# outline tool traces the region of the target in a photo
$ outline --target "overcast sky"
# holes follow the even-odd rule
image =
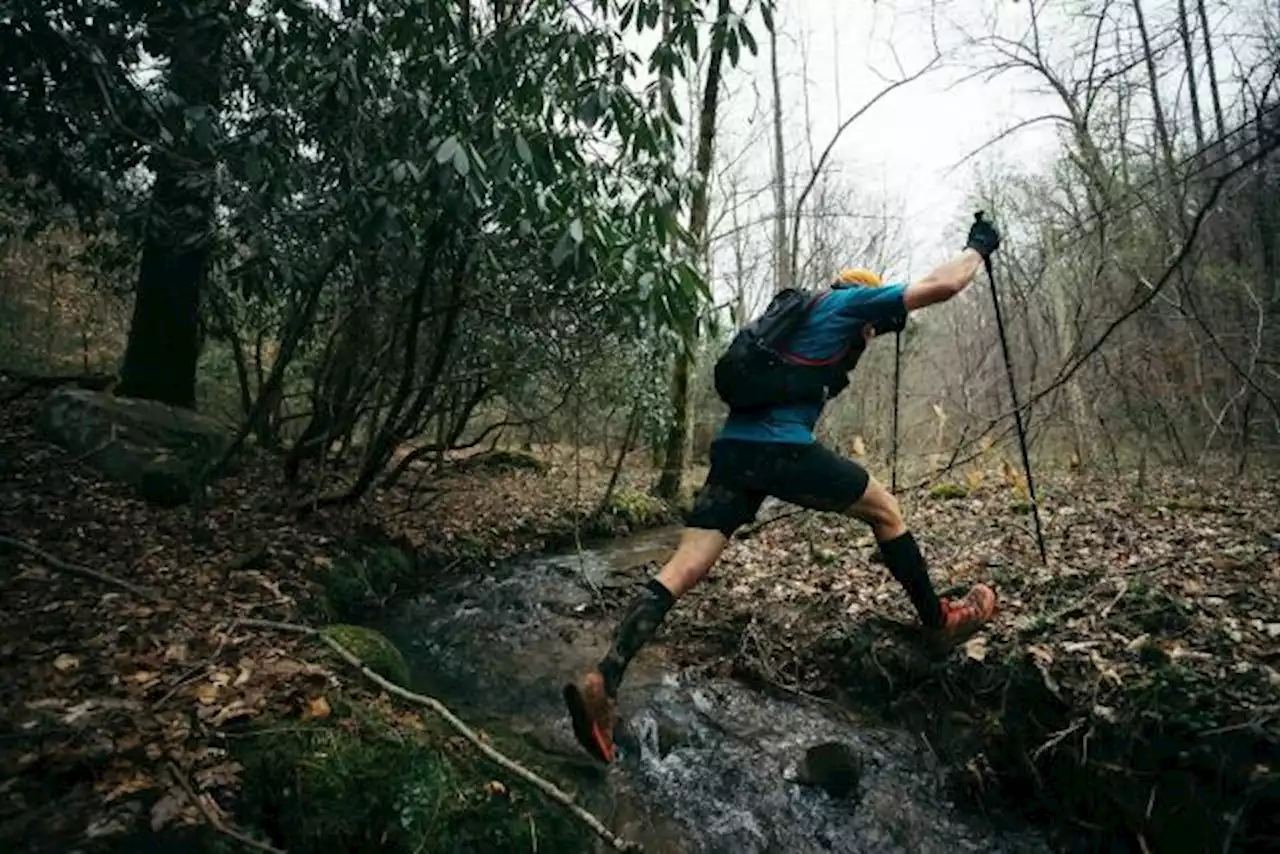
[[[912,251],[908,269],[893,273],[918,275],[960,247],[971,214],[964,202],[974,183],[975,168],[998,157],[1031,165],[1048,162],[1057,148],[1050,124],[1036,125],[952,172],[955,163],[1014,122],[1046,111],[1047,97],[1030,93],[1028,78],[959,82],[965,75],[965,33],[989,32],[993,25],[1015,38],[1026,25],[1026,3],[969,1],[933,4],[919,0],[783,0],[777,18],[787,140],[792,166],[807,169],[808,153],[804,145],[804,81],[807,76],[814,145],[820,153],[839,123],[892,80],[925,66],[935,54],[933,21],[940,47],[951,55],[949,65],[889,94],[845,132],[833,153],[834,166],[870,196],[887,197],[902,215]],[[768,36],[757,19],[753,28],[760,44],[759,57],[745,55],[739,67],[728,71],[724,82],[730,95],[721,123],[723,152],[739,151],[754,128],[746,124],[755,104],[770,109]],[[759,182],[768,182],[770,172],[768,139],[759,139],[749,154],[749,174]]]

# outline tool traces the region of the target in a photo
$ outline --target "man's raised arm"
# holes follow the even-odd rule
[[[983,260],[991,255],[999,246],[1000,236],[990,223],[978,217],[970,229],[966,247],[959,255],[937,267],[923,278],[909,285],[904,292],[904,303],[907,310],[912,311],[951,299],[966,288],[983,264]]]

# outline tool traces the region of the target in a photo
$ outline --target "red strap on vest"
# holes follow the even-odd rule
[[[806,366],[827,366],[835,364],[844,359],[853,348],[852,343],[837,353],[834,357],[823,359],[815,359],[801,356],[789,351],[782,351],[778,354],[787,361],[794,364]],[[812,311],[823,300],[830,295],[832,291],[826,291],[814,297],[807,310]]]

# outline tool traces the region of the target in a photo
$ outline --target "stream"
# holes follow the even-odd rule
[[[603,656],[613,624],[593,615],[594,588],[635,587],[637,566],[667,557],[679,530],[660,529],[570,555],[512,561],[402,604],[378,628],[400,647],[411,667],[415,688],[439,697],[476,726],[520,735],[561,769],[569,768],[587,806],[616,832],[644,844],[647,852],[726,854],[837,852],[1049,852],[1044,840],[1034,832],[996,828],[957,808],[945,795],[931,750],[909,733],[863,723],[819,704],[777,700],[733,681],[680,670],[665,660],[659,644],[646,648],[631,665],[620,694],[619,760],[605,770],[591,761],[573,739],[561,698],[562,684]],[[838,772],[826,786],[812,785],[805,776],[823,760]]]

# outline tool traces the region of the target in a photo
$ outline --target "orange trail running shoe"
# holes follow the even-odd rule
[[[941,600],[943,615],[943,627],[932,632],[938,640],[950,646],[960,643],[973,635],[992,619],[996,611],[996,595],[990,587],[984,584],[976,584],[963,598],[953,601],[945,598]]]
[[[616,721],[616,701],[607,694],[602,674],[593,670],[584,675],[577,683],[566,685],[563,691],[565,701],[571,716],[574,734],[581,745],[596,759],[605,763],[612,763],[615,754],[612,734]]]

